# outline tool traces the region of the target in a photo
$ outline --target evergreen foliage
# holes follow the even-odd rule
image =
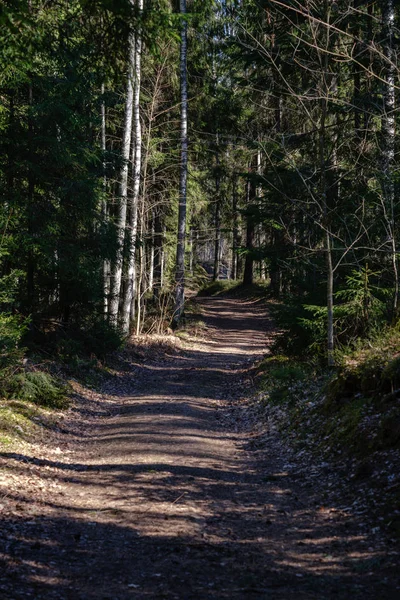
[[[187,2],[188,53],[187,57],[189,153],[185,242],[187,284],[195,285],[202,268],[214,279],[270,281],[270,294],[286,304],[278,319],[287,330],[279,342],[287,351],[315,354],[333,364],[337,351],[397,319],[399,287],[397,242],[399,234],[398,171],[398,6],[391,11],[391,3],[309,2],[212,0]],[[121,333],[140,332],[160,305],[159,299],[174,293],[174,282],[179,192],[181,110],[179,68],[182,19],[177,2],[163,0],[73,1],[46,3],[39,0],[7,1],[1,6],[0,99],[0,236],[0,324],[3,365],[19,363],[25,346],[45,345],[61,357],[101,356],[121,343]],[[129,148],[122,148],[129,84],[139,100]],[[121,197],[121,174],[127,172],[126,200]],[[141,133],[140,157],[135,143]],[[119,265],[121,282],[114,281]],[[136,77],[129,79],[133,63]]]

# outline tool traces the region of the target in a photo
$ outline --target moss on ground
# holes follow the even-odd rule
[[[13,445],[21,440],[34,441],[43,432],[43,428],[50,429],[54,427],[56,411],[63,410],[69,406],[70,387],[65,381],[46,370],[41,370],[27,362],[26,366],[20,368],[13,374],[3,378],[1,385],[0,412],[0,446],[5,447]]]
[[[0,446],[11,446],[16,441],[20,439],[27,440],[32,439],[39,430],[39,424],[34,420],[41,421],[41,411],[33,405],[25,403],[7,402],[7,404],[0,405]]]
[[[315,447],[322,451],[334,450],[361,457],[366,457],[376,451],[400,448],[400,330],[396,327],[388,330],[378,338],[357,349],[342,356],[341,364],[333,373],[321,370],[283,355],[268,356],[259,367],[259,378],[264,404],[283,408],[282,427],[295,433],[300,441],[306,435],[313,435]]]

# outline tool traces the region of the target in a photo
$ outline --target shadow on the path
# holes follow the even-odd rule
[[[297,481],[275,463],[261,465],[233,444],[239,435],[226,431],[217,418],[216,405],[226,396],[239,397],[241,380],[249,361],[260,355],[265,345],[265,316],[257,306],[244,303],[233,314],[232,301],[204,301],[206,325],[216,328],[216,334],[198,350],[189,350],[167,362],[141,365],[110,382],[108,393],[115,398],[111,418],[98,421],[94,430],[82,435],[81,444],[88,450],[82,461],[64,458],[52,460],[11,452],[1,454],[9,466],[28,480],[33,468],[40,470],[40,477],[69,492],[57,492],[34,502],[27,492],[9,492],[8,497],[14,504],[16,512],[0,523],[0,599],[5,600],[103,600],[156,599],[201,600],[264,598],[270,600],[308,599],[396,599],[399,594],[392,577],[385,581],[385,565],[380,554],[364,544],[350,518],[333,521],[329,508],[311,505],[298,496]],[[218,315],[211,314],[214,307],[219,307]]]
[[[88,600],[121,600],[132,598],[179,598],[183,599],[252,598],[337,598],[345,600],[352,598],[377,598],[376,593],[380,590],[380,598],[396,598],[395,591],[386,586],[384,578],[378,579],[369,572],[381,560],[368,551],[350,557],[344,573],[336,553],[343,554],[343,544],[351,555],[352,539],[346,534],[332,538],[328,524],[302,529],[301,513],[298,517],[296,531],[281,522],[278,530],[273,522],[263,523],[258,507],[248,502],[234,511],[224,513],[222,527],[218,516],[203,521],[203,539],[187,535],[143,534],[139,514],[137,523],[130,514],[115,513],[115,519],[132,519],[130,526],[109,522],[103,523],[96,514],[72,518],[65,517],[14,518],[1,539],[0,565],[2,576],[0,583],[0,598],[6,600],[39,599]],[[160,531],[164,526],[163,515],[155,511],[151,518],[158,519]],[[187,515],[173,515],[173,520],[185,522]],[[283,544],[293,550],[284,554],[280,548]],[[247,535],[243,536],[243,522],[247,529]]]

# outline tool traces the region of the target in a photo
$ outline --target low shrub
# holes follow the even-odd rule
[[[92,365],[96,363],[98,359],[104,359],[106,355],[122,347],[124,340],[122,333],[114,328],[101,316],[94,315],[83,318],[78,322],[72,322],[66,327],[56,322],[41,327],[37,326],[34,332],[27,341],[30,351],[39,356],[45,354],[73,368],[87,364]]]
[[[7,387],[7,396],[11,398],[29,402],[45,407],[58,409],[65,408],[68,403],[68,386],[60,380],[46,372],[42,371],[30,371],[18,373],[9,380]]]

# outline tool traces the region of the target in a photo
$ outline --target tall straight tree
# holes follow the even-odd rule
[[[101,93],[102,97],[101,106],[101,147],[103,155],[103,190],[104,196],[101,207],[103,223],[107,223],[108,219],[108,208],[106,196],[107,192],[106,157],[105,159],[107,149],[106,138],[106,107],[104,99],[105,91],[104,81],[101,85]],[[105,318],[107,318],[109,305],[110,283],[110,262],[108,258],[103,259],[103,283],[104,305],[104,312]]]
[[[394,27],[395,17],[394,0],[382,0],[382,27],[383,49],[385,61],[385,78],[383,100],[382,127],[382,190],[383,194],[382,201],[383,212],[390,246],[394,278],[394,288],[393,311],[395,317],[398,310],[399,286],[399,280],[397,250],[395,231],[395,191],[393,174],[395,153],[395,105],[396,93],[395,76],[396,76],[394,44]]]
[[[254,175],[251,179],[251,173],[247,182],[246,191],[246,202],[247,206],[246,221],[246,250],[245,263],[243,277],[243,285],[253,285],[254,244],[255,222],[253,213],[254,209],[254,205],[256,194],[256,189],[254,181]]]
[[[109,317],[110,321],[114,326],[118,326],[118,317],[120,296],[122,281],[124,247],[127,213],[128,183],[129,162],[131,149],[131,143],[133,112],[134,86],[134,75],[136,48],[134,30],[130,28],[128,40],[128,51],[125,106],[121,153],[123,162],[120,173],[119,196],[119,202],[117,220],[117,245],[115,258],[112,273],[112,279],[111,296],[109,306]],[[129,1],[134,7],[134,0]]]
[[[187,24],[186,17],[187,9],[186,0],[180,0],[180,12],[183,16],[182,21],[181,39],[180,60],[181,105],[181,153],[180,176],[179,204],[178,219],[177,251],[176,256],[176,285],[175,308],[173,320],[175,326],[179,321],[183,313],[185,294],[185,245],[186,229],[187,195],[188,150],[187,119],[188,98],[187,81]]]
[[[127,279],[124,291],[121,324],[123,333],[128,336],[129,332],[131,319],[134,317],[136,273],[136,245],[139,197],[140,191],[142,134],[141,130],[140,109],[141,69],[142,43],[142,31],[140,26],[136,35],[135,47],[134,68],[133,120],[134,144],[132,167],[133,187],[129,209],[129,219],[127,235],[129,252],[127,270]],[[136,0],[140,16],[143,12],[144,0]]]
[[[221,245],[221,175],[220,171],[219,148],[219,138],[217,133],[216,150],[216,162],[215,185],[215,229],[214,252],[214,264],[213,281],[219,280]]]

